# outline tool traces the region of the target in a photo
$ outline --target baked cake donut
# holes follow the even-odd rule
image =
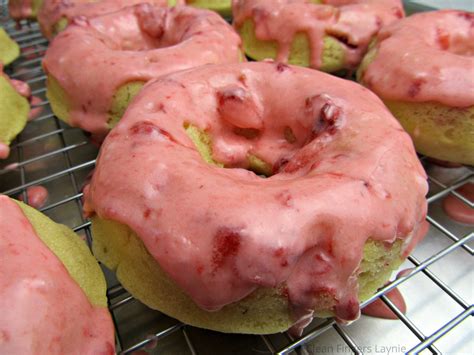
[[[407,18],[382,30],[379,34],[376,41],[364,59],[358,74],[359,81],[373,91],[380,97],[411,136],[418,152],[439,160],[474,165],[474,13],[450,10],[442,10],[433,12],[420,13]]]
[[[359,301],[366,299],[385,282],[420,239],[419,228],[425,217],[427,184],[425,173],[418,160],[411,140],[378,98],[360,85],[309,69],[268,62],[254,62],[228,65],[205,66],[164,76],[149,83],[134,100],[119,123],[105,139],[91,183],[85,189],[85,212],[92,217],[93,251],[97,258],[116,273],[123,286],[142,302],[188,324],[224,332],[253,333],[272,333],[289,329],[300,330],[315,316],[335,316],[345,322],[359,317]]]
[[[167,73],[205,64],[237,62],[241,60],[240,39],[231,26],[217,14],[211,11],[182,6],[170,8],[160,8],[145,4],[141,4],[86,21],[77,21],[56,37],[48,49],[43,62],[43,66],[47,74],[47,96],[56,115],[73,126],[77,126],[96,135],[105,135],[108,131],[121,117],[130,100],[140,89],[146,81]]]
[[[280,62],[293,64],[322,70],[328,72],[335,72],[344,69],[354,70],[358,66],[372,39],[382,26],[389,24],[405,16],[401,0],[279,0],[275,1],[259,0],[233,0],[233,7],[234,25],[241,35],[245,53],[250,57],[257,60],[272,58]]]
[[[36,19],[39,10],[44,0],[9,0],[8,5],[9,13],[10,17],[16,20],[29,19]]]
[[[30,87],[25,83],[17,80],[12,80],[4,73],[2,64],[0,62],[0,159],[4,159],[8,157],[10,151],[9,146],[12,140],[23,130],[26,125],[30,108],[29,102],[28,100],[31,95]]]
[[[98,1],[84,0],[70,0],[66,2],[63,0],[45,0],[38,14],[38,21],[42,32],[44,36],[50,39],[58,33],[66,28],[68,24],[72,21],[74,17],[81,16],[86,18],[90,18],[117,11],[125,7],[143,3],[148,3],[155,6],[163,6],[172,5],[176,3],[180,4],[183,0],[102,0]]]
[[[8,65],[18,58],[20,54],[20,49],[18,45],[15,41],[11,39],[4,29],[0,27],[0,64]]]
[[[31,207],[4,196],[0,196],[0,248],[1,252],[0,265],[0,312],[2,319],[0,326],[0,354],[114,354],[114,326],[107,308],[106,285],[104,277],[98,264],[83,241],[66,226],[57,224]]]

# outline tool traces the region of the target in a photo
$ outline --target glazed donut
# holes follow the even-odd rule
[[[26,83],[16,80],[12,80],[4,73],[2,64],[0,62],[0,159],[4,159],[8,157],[10,151],[9,146],[12,140],[23,130],[27,123],[30,107],[28,99],[31,95],[30,87]]]
[[[78,126],[97,135],[104,135],[121,117],[130,100],[148,80],[171,72],[210,63],[231,63],[241,61],[240,39],[231,27],[217,14],[211,11],[197,9],[190,7],[156,8],[146,4],[126,8],[114,13],[84,21],[76,22],[58,35],[47,50],[43,63],[47,76],[47,96],[56,115],[73,126]]]
[[[120,10],[125,7],[143,3],[148,3],[155,6],[164,6],[171,5],[182,0],[103,0],[99,1],[83,0],[71,0],[66,2],[62,0],[45,0],[38,14],[38,21],[42,32],[44,36],[50,39],[66,28],[68,24],[72,21],[74,17],[81,16],[87,18],[91,18]]]
[[[10,17],[16,20],[29,19],[36,19],[39,10],[42,5],[43,0],[9,0],[8,5],[9,13]]]
[[[377,97],[361,86],[314,70],[269,62],[248,63],[202,67],[168,75],[148,83],[131,105],[120,122],[105,139],[91,183],[85,189],[85,212],[92,217],[93,252],[100,261],[115,271],[123,286],[144,303],[186,323],[223,332],[272,333],[288,329],[301,330],[314,316],[335,316],[342,320],[355,320],[359,315],[359,301],[367,298],[384,283],[419,240],[418,229],[426,214],[426,176],[416,156],[411,140]]]
[[[403,6],[400,0],[326,0],[322,1],[306,0],[280,0],[276,1],[258,0],[233,0],[233,7],[234,25],[241,35],[245,53],[250,57],[257,60],[272,58],[280,62],[310,67],[328,72],[335,72],[344,69],[353,70],[357,67],[366,51],[371,40],[381,27],[396,21],[404,16]]]
[[[0,329],[0,354],[114,354],[114,329],[111,317],[107,309],[106,286],[104,277],[97,262],[93,257],[84,242],[67,227],[55,223],[34,209],[22,203],[0,195],[0,247],[1,253],[0,264],[2,271],[0,275],[0,311],[2,318]]]
[[[359,81],[373,91],[380,97],[411,136],[418,152],[439,160],[474,165],[474,21],[474,13],[450,10],[443,10],[416,14],[384,29],[380,32],[375,43],[365,57],[358,74]]]
[[[4,29],[0,27],[0,64],[8,65],[18,58],[20,54],[20,49],[18,45],[15,41],[11,39]]]

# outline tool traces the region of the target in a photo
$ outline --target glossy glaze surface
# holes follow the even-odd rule
[[[398,0],[356,0],[350,1],[326,0],[319,4],[309,0],[233,0],[233,7],[234,23],[238,29],[246,19],[251,19],[254,23],[256,36],[259,40],[274,41],[278,42],[278,53],[276,61],[287,63],[294,37],[299,33],[306,33],[309,39],[311,54],[311,67],[318,69],[321,65],[322,52],[324,46],[323,39],[327,36],[332,36],[339,40],[345,51],[345,67],[353,69],[357,67],[366,51],[371,40],[381,28],[398,20],[404,16],[402,3]]]
[[[144,82],[168,73],[206,64],[231,63],[240,61],[240,39],[231,27],[217,14],[211,11],[195,9],[191,7],[176,7],[168,9],[141,4],[86,21],[78,20],[57,36],[48,49],[43,64],[46,72],[54,77],[70,99],[69,116],[68,120],[71,125],[78,126],[92,133],[105,134],[109,129],[108,122],[113,96],[121,86],[130,82],[140,81]],[[69,44],[74,41],[74,47]]]
[[[106,339],[113,339],[113,326],[107,308],[92,306],[84,293],[70,276],[62,263],[46,246],[36,234],[33,228],[17,204],[5,196],[0,196],[0,247],[1,253],[0,264],[2,271],[0,275],[0,312],[2,316],[0,327],[0,352],[6,354],[64,354],[68,353],[87,354],[114,354],[114,345]]]
[[[236,65],[204,67],[167,76],[148,84],[133,103],[122,120],[106,139],[91,184],[85,188],[85,211],[129,225],[139,236],[160,265],[192,298],[200,307],[212,311],[243,298],[259,287],[284,287],[296,321],[310,318],[314,310],[323,306],[316,303],[316,295],[326,294],[336,304],[333,310],[340,320],[353,320],[359,316],[357,272],[365,242],[369,239],[391,243],[398,238],[405,239],[403,254],[407,254],[421,237],[417,232],[426,214],[426,176],[416,156],[410,139],[376,96],[359,85],[315,71],[268,62]],[[213,158],[228,168],[221,168],[205,163],[182,127],[190,124],[203,130],[211,137]],[[265,179],[248,170],[248,154],[255,155],[273,166],[273,175]],[[257,134],[250,138],[242,135],[242,129]]]
[[[373,60],[363,73],[362,80],[364,84],[385,100],[392,100],[414,102],[435,102],[454,107],[469,107],[474,105],[474,23],[474,13],[450,10],[436,11],[416,14],[385,28],[379,33],[376,48],[376,55]]]

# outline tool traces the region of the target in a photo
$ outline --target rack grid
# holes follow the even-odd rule
[[[253,354],[386,353],[390,347],[392,353],[474,353],[473,332],[473,246],[474,232],[472,228],[452,221],[444,214],[440,201],[450,193],[473,209],[474,203],[458,193],[455,189],[469,182],[474,182],[474,170],[471,166],[449,169],[431,164],[426,158],[420,157],[429,175],[430,190],[428,197],[430,230],[426,238],[402,266],[407,272],[379,291],[361,306],[367,305],[378,298],[397,315],[397,320],[362,319],[349,326],[338,325],[333,319],[314,320],[300,338],[294,338],[288,333],[258,336],[221,334],[185,325],[158,312],[147,309],[121,286],[110,271],[103,269],[107,279],[109,308],[115,322],[117,351],[123,354],[146,351],[163,354]],[[32,94],[40,99],[33,107],[42,111],[27,126],[12,145],[9,159],[0,163],[0,193],[27,200],[26,188],[42,184],[50,193],[47,205],[40,209],[54,220],[69,226],[91,246],[92,236],[89,221],[82,216],[81,188],[94,168],[98,150],[81,130],[69,127],[54,116],[45,95],[45,76],[40,63],[49,42],[41,34],[37,23],[22,21],[18,24],[9,19],[6,0],[0,0],[0,24],[20,46],[22,54],[6,71],[12,78],[25,81],[31,86]],[[409,294],[427,293],[434,296],[428,300],[419,297],[413,302],[417,308],[429,301],[434,305],[432,310],[403,314],[385,294],[399,285]],[[458,270],[454,274],[445,270]]]

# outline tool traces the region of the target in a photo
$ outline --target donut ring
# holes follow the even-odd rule
[[[2,340],[0,344],[0,353],[5,354],[99,354],[110,355],[114,354],[114,326],[107,308],[106,283],[104,276],[98,264],[85,243],[66,226],[55,223],[36,209],[0,194],[0,247],[2,251],[0,262],[2,269],[0,277],[0,312],[2,316]]]
[[[54,113],[60,118],[73,126],[77,126],[96,135],[105,135],[108,131],[121,117],[128,103],[146,81],[167,73],[205,64],[237,62],[241,60],[240,39],[233,29],[217,14],[211,11],[197,9],[190,7],[156,8],[147,3],[126,8],[114,13],[83,21],[79,19],[56,37],[47,50],[43,63],[47,77],[47,95]]]
[[[148,83],[104,142],[91,183],[85,190],[85,212],[93,216],[94,254],[116,273],[123,286],[144,303],[189,324],[225,332],[268,333],[303,327],[314,315],[334,315],[343,320],[353,320],[359,316],[359,299],[365,299],[386,281],[392,271],[420,240],[417,231],[426,214],[426,176],[416,156],[411,140],[377,97],[359,85],[317,71],[275,63],[256,62],[241,64],[202,67],[169,75]],[[265,180],[249,169],[267,173]]]
[[[13,140],[24,128],[27,122],[30,109],[29,98],[31,95],[31,91],[29,87],[26,83],[16,80],[10,79],[3,71],[3,66],[0,62],[0,159],[6,159],[10,152],[9,146]]]
[[[88,18],[104,15],[113,12],[117,11],[125,7],[143,3],[147,3],[154,6],[160,6],[164,7],[169,5],[173,5],[178,1],[174,0],[104,0],[92,2],[89,0],[71,0],[66,3],[62,0],[44,0],[41,8],[38,14],[38,20],[41,31],[46,38],[50,39],[66,28],[68,24],[72,22],[74,17],[81,16]]]
[[[242,37],[244,50],[247,56],[257,60],[272,58],[280,62],[293,64],[322,70],[328,72],[335,72],[344,69],[352,70],[357,68],[371,40],[381,27],[398,20],[405,15],[401,0],[350,0],[346,1],[332,0],[284,0],[278,1],[256,0],[235,0],[233,4],[234,25]]]
[[[474,81],[472,77],[474,65],[474,13],[449,10],[438,11],[416,14],[382,30],[372,48],[364,59],[358,74],[359,81],[376,93],[399,120],[414,141],[417,151],[433,158],[453,162],[474,165]]]
[[[18,44],[6,33],[4,29],[0,27],[0,65],[9,65],[20,56],[20,49]]]

